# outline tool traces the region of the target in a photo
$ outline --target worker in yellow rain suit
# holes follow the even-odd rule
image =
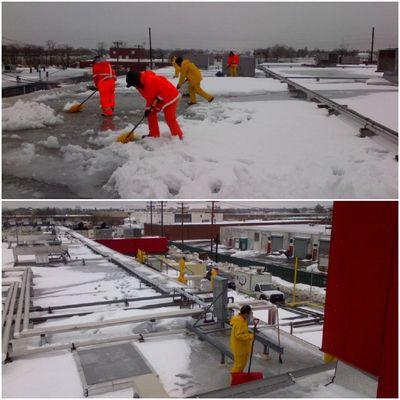
[[[176,56],[172,56],[171,59],[172,66],[174,67],[174,74],[173,78],[178,78],[180,73],[180,68],[176,63]]]
[[[251,346],[254,339],[254,334],[248,331],[248,322],[252,312],[250,305],[244,305],[241,309],[239,315],[232,317],[230,323],[232,327],[230,339],[230,345],[234,358],[234,363],[231,370],[231,373],[243,372],[246,366],[251,350]]]
[[[187,280],[185,276],[186,261],[185,257],[182,257],[179,262],[179,274],[178,281],[185,284],[187,283]]]
[[[188,60],[183,60],[182,57],[177,57],[175,61],[180,68],[180,78],[177,86],[178,90],[187,80],[189,84],[189,92],[190,100],[189,105],[193,105],[197,103],[196,94],[198,94],[209,102],[213,102],[214,97],[206,92],[200,87],[200,83],[203,78],[200,69],[193,63]]]
[[[215,277],[217,276],[219,271],[218,272],[218,268],[212,268],[211,273],[210,284],[211,282],[211,288],[213,288],[214,282]]]

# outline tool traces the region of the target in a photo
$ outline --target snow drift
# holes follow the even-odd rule
[[[19,99],[13,106],[3,109],[3,115],[2,128],[6,131],[13,131],[34,128],[43,128],[47,126],[55,125],[62,122],[64,118],[60,115],[57,115],[53,109],[45,104],[32,101],[25,102]]]

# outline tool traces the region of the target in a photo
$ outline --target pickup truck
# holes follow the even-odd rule
[[[271,284],[263,283],[257,283],[254,288],[254,290],[258,299],[270,301],[272,303],[280,302],[284,302],[285,298],[284,293],[278,290],[274,289],[272,285]]]

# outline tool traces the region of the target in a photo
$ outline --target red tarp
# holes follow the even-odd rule
[[[397,202],[370,201],[366,202],[335,202],[333,210],[333,225],[331,238],[328,283],[326,295],[325,317],[322,350],[349,364],[354,366],[379,378],[378,396],[397,397],[398,386],[397,327],[398,320],[397,307],[398,289],[397,266],[397,233],[398,225]]]

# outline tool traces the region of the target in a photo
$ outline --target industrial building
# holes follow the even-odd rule
[[[283,251],[290,257],[292,256],[301,259],[308,259],[317,260],[319,254],[329,254],[329,249],[331,228],[330,225],[308,224],[291,224],[285,225],[281,224],[253,226],[237,226],[221,227],[220,234],[220,240],[223,245],[243,251],[250,250],[264,251],[268,254],[279,251]]]

